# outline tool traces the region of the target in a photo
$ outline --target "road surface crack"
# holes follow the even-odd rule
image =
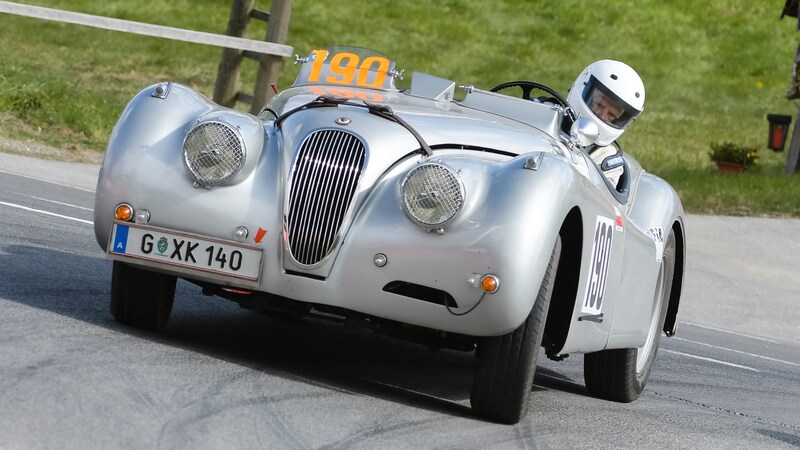
[[[667,399],[674,400],[708,409],[746,418],[765,423],[790,429],[797,431],[800,431],[800,425],[794,425],[768,419],[739,411],[712,405],[679,397],[661,393],[650,391],[654,395]]]

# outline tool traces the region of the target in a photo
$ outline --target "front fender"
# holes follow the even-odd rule
[[[129,102],[112,131],[98,178],[94,209],[94,226],[96,239],[101,248],[105,251],[108,243],[116,200],[125,197],[119,188],[129,179],[135,177],[134,171],[144,169],[136,162],[146,155],[150,164],[158,165],[159,170],[170,179],[179,179],[187,176],[181,161],[181,151],[183,140],[193,121],[202,114],[217,108],[215,104],[205,97],[182,85],[170,83],[153,85],[142,90]],[[168,89],[165,98],[156,95],[157,88]]]
[[[418,311],[414,308],[394,308],[395,319],[428,327],[477,335],[502,335],[515,329],[525,320],[533,305],[564,217],[574,204],[576,173],[561,157],[543,152],[539,171],[524,169],[528,154],[502,162],[486,161],[478,165],[474,157],[444,156],[434,158],[460,172],[465,182],[468,202],[457,220],[447,227],[442,234],[426,231],[412,223],[402,210],[400,186],[402,178],[417,162],[409,161],[395,168],[383,178],[363,206],[348,233],[331,275],[332,279],[363,279],[382,290],[389,282],[400,281],[441,289],[451,294],[456,300],[457,308]],[[381,317],[400,297],[389,298],[363,298],[363,302],[349,307]],[[474,274],[493,274],[499,277],[502,286],[496,293],[483,295],[482,291],[470,285],[467,280]],[[371,262],[378,253],[386,255],[389,264],[378,268]]]

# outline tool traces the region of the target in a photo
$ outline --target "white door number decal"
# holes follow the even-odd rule
[[[600,314],[604,297],[611,252],[612,240],[614,228],[614,220],[601,216],[597,216],[596,224],[593,243],[591,257],[589,277],[586,287],[582,309],[582,313],[595,314]]]

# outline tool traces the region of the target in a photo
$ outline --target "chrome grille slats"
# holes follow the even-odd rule
[[[318,242],[333,242],[325,238],[331,225],[336,224],[335,217],[331,212],[335,208],[336,180],[337,171],[341,169],[341,155],[344,139],[344,135],[339,135],[332,138],[330,144],[331,159],[327,160],[323,163],[324,172],[320,174],[320,178],[318,181],[320,188],[319,196],[317,195],[313,210],[318,212],[324,217],[318,217],[309,231],[311,235]],[[310,245],[308,249],[311,254],[306,255],[314,261],[320,261],[324,256],[321,251],[327,252],[327,249],[322,248],[318,245]]]
[[[329,219],[321,222],[325,226],[320,228],[320,237],[326,242],[334,242],[335,237],[349,203],[336,201],[344,195],[351,199],[355,186],[354,179],[347,174],[353,174],[353,164],[357,163],[359,155],[348,151],[361,143],[351,135],[342,135],[346,139],[341,139],[336,147],[336,160],[339,164],[329,174],[326,186],[329,202],[324,209],[329,215]],[[325,255],[318,255],[320,260]]]
[[[331,136],[328,150],[331,154],[331,159],[318,160],[318,164],[322,170],[319,174],[319,179],[316,181],[319,188],[318,193],[314,199],[312,210],[323,217],[317,217],[310,226],[308,232],[314,242],[307,242],[307,251],[306,258],[316,262],[322,259],[321,251],[327,252],[327,249],[320,248],[319,243],[326,242],[324,229],[329,226],[333,217],[329,216],[333,201],[334,202],[332,189],[330,185],[339,167],[334,167],[341,157],[342,135]]]
[[[295,177],[293,181],[292,198],[290,205],[289,224],[290,236],[294,237],[293,242],[300,243],[299,248],[307,248],[306,240],[310,230],[299,225],[309,222],[309,216],[314,211],[313,207],[302,206],[312,202],[316,196],[316,190],[318,186],[311,184],[311,180],[316,179],[319,167],[317,152],[322,146],[323,135],[316,134],[308,137],[304,143],[298,156],[295,168]],[[310,187],[305,189],[302,187]]]
[[[366,149],[360,139],[345,131],[328,129],[316,131],[307,136],[301,145],[294,165],[289,194],[287,221],[288,241],[292,257],[301,265],[313,265],[322,261],[331,251],[352,202],[366,158]]]

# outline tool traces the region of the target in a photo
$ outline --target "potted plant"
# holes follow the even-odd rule
[[[711,150],[708,154],[713,161],[715,161],[720,171],[739,173],[756,164],[756,160],[758,156],[757,148],[741,146],[730,142],[724,142],[722,143],[711,143]]]

